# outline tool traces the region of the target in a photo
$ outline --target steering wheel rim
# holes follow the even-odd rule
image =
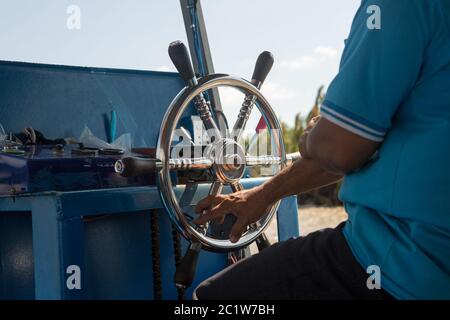
[[[238,249],[246,246],[253,242],[267,227],[278,209],[280,201],[276,202],[262,219],[256,228],[249,228],[237,242],[233,243],[229,240],[214,239],[205,234],[189,222],[179,204],[177,199],[171,177],[169,164],[170,154],[170,148],[177,125],[184,112],[194,98],[201,93],[214,88],[221,87],[231,87],[255,96],[257,101],[256,105],[266,122],[267,127],[270,131],[272,141],[275,145],[275,149],[281,159],[280,166],[280,170],[285,166],[286,160],[286,156],[283,138],[281,132],[281,126],[270,104],[257,88],[247,81],[240,78],[221,74],[219,75],[211,75],[204,79],[200,79],[199,84],[194,87],[185,87],[172,101],[162,121],[158,139],[156,156],[161,162],[161,168],[157,175],[160,196],[163,204],[171,220],[183,236],[188,240],[201,243],[205,249],[213,251],[228,251]]]

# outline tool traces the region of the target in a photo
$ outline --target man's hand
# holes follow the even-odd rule
[[[232,228],[230,235],[230,239],[233,243],[237,242],[242,235],[246,230],[247,226],[259,220],[263,215],[267,213],[273,202],[264,193],[261,187],[255,187],[255,188],[241,191],[227,195],[209,196],[198,203],[195,210],[198,214],[202,214],[193,222],[199,225],[202,225],[211,220],[219,220],[222,224],[226,214],[231,214],[236,215],[237,219]]]

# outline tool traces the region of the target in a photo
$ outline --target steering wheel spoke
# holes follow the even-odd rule
[[[249,166],[263,166],[280,165],[282,162],[281,157],[277,156],[267,155],[264,155],[260,156],[246,156],[246,165]]]
[[[235,140],[235,141],[239,141],[245,129],[248,120],[251,114],[254,105],[256,100],[255,96],[251,94],[247,94],[245,97],[238,115],[238,117],[233,127],[233,131],[232,135]]]
[[[211,184],[211,187],[209,191],[209,195],[214,195],[212,196],[220,195],[223,189],[223,183],[217,180]]]
[[[209,169],[213,167],[213,162],[210,158],[203,157],[199,158],[187,158],[169,159],[169,166],[170,170],[181,171],[185,170],[200,169]],[[250,167],[257,166],[261,166],[265,167],[275,165],[280,165],[282,162],[281,158],[277,156],[265,155],[261,156],[245,156],[245,164]]]
[[[209,169],[213,166],[213,161],[209,159],[202,157],[200,158],[185,158],[169,159],[169,169],[179,171],[197,169]]]
[[[169,159],[169,166],[171,170],[181,170],[204,169],[208,169],[212,168],[213,164],[212,160],[205,157],[199,158],[189,158]],[[282,158],[278,156],[268,155],[255,156],[251,156],[247,155],[245,158],[245,163],[247,167],[252,167],[257,166],[268,167],[274,165],[282,165]],[[286,161],[288,165],[297,160],[301,158],[299,153],[294,153],[286,155]]]
[[[196,108],[197,112],[201,119],[211,141],[219,141],[222,137],[220,130],[213,117],[211,112],[211,108],[209,103],[205,99],[202,93],[201,93],[194,97],[193,101]]]
[[[244,190],[244,189],[243,185],[239,182],[233,182],[229,184],[231,185],[230,186],[233,192],[236,192]]]
[[[215,196],[220,195],[223,189],[223,183],[217,180],[211,184],[211,185],[210,189],[208,193],[209,196]],[[210,226],[210,225],[216,223],[213,221],[211,222],[207,222],[203,225],[202,226],[198,226],[198,231],[206,235],[207,232]]]

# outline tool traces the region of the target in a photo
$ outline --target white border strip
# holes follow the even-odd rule
[[[340,118],[360,128],[375,134],[384,136],[385,134],[385,132],[381,132],[373,129],[354,120],[341,114],[336,111],[325,105],[321,105],[321,109],[322,108],[327,112],[331,114],[335,117]]]
[[[325,113],[322,113],[321,116],[331,122],[349,131],[369,140],[377,142],[382,142],[384,139],[381,137],[371,135],[352,126],[336,118],[335,117]]]

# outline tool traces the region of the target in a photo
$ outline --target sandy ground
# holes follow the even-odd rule
[[[307,206],[305,207],[300,207],[298,211],[299,221],[300,234],[303,236],[320,229],[333,227],[337,226],[341,222],[347,220],[347,215],[343,207],[321,207]],[[277,241],[277,235],[276,220],[274,219],[266,232],[267,235],[271,241],[273,243]]]

